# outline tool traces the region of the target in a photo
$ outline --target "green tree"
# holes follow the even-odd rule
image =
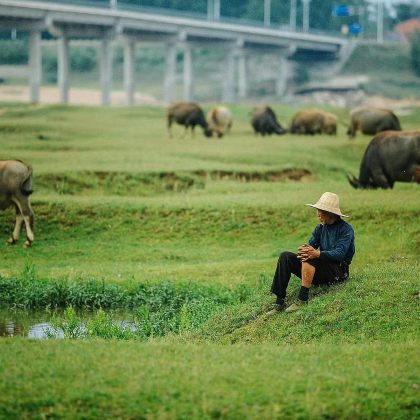
[[[411,60],[413,68],[417,75],[420,77],[420,32],[416,31],[411,37],[410,41],[411,45]]]
[[[420,18],[420,5],[416,4],[417,3],[413,1],[409,3],[404,3],[396,4],[394,7],[396,15],[394,19],[394,24],[396,24],[407,20],[413,18]]]

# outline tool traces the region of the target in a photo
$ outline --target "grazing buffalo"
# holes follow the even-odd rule
[[[307,135],[322,134],[335,135],[337,132],[337,126],[338,118],[335,114],[323,112],[322,110],[314,109],[307,110],[303,110],[298,112],[293,116],[290,128],[291,133]]]
[[[270,107],[266,106],[255,107],[251,116],[251,123],[254,129],[255,134],[260,133],[264,136],[266,134],[270,135],[274,133],[281,135],[286,133],[286,129],[282,128],[278,121],[274,112]]]
[[[205,131],[207,128],[207,124],[202,110],[198,104],[194,103],[178,102],[174,102],[168,106],[167,111],[167,124],[169,136],[171,139],[172,135],[171,125],[174,121],[179,124],[185,126],[185,130],[183,136],[185,136],[189,127],[191,127],[191,133],[194,137],[194,132],[195,126],[200,125]]]
[[[207,116],[208,126],[204,133],[208,137],[212,137],[215,132],[219,138],[223,137],[224,133],[230,131],[233,122],[233,118],[232,113],[227,107],[223,106],[217,106],[209,112]]]
[[[387,131],[378,134],[372,139],[365,152],[360,168],[359,180],[349,173],[347,177],[352,187],[365,189],[370,188],[374,189],[379,188],[393,188],[395,182],[409,182],[414,181],[420,184],[420,131],[405,131],[401,132],[391,131]]]
[[[298,112],[293,116],[289,132],[296,134],[308,134],[312,135],[316,134],[320,134],[323,132],[324,122],[324,114],[322,111],[316,109],[304,110]]]
[[[16,222],[12,237],[8,240],[8,244],[15,244],[18,240],[23,222],[25,222],[27,235],[27,239],[24,246],[29,248],[34,240],[33,228],[34,222],[34,215],[29,202],[29,197],[32,192],[31,188],[33,177],[33,173],[32,168],[21,161],[17,160],[0,160],[0,210],[4,210],[13,205],[16,210]]]
[[[324,112],[324,120],[323,133],[329,135],[336,135],[337,133],[338,118],[335,114],[326,112],[325,114]]]
[[[357,130],[360,130],[363,134],[374,135],[380,132],[389,130],[398,131],[402,130],[400,123],[396,115],[391,110],[365,106],[352,109],[351,116],[351,120],[349,128],[347,132],[349,138],[355,138]]]

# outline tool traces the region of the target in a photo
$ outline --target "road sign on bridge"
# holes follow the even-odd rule
[[[355,14],[355,10],[353,6],[345,5],[336,5],[338,6],[334,6],[332,10],[334,16],[341,17],[353,16]]]

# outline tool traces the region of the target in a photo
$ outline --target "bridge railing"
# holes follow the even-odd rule
[[[64,4],[77,6],[94,7],[105,9],[139,12],[157,15],[162,15],[178,17],[183,17],[208,21],[214,21],[207,13],[193,12],[185,10],[179,10],[139,5],[125,2],[124,0],[31,0],[37,2],[45,2],[59,4]],[[231,17],[221,16],[218,21],[228,23],[244,26],[261,27],[286,31],[290,31],[289,25],[272,22],[269,26],[265,25],[263,21]],[[307,32],[304,32],[302,28],[296,28],[295,33],[307,33],[314,35],[324,35],[340,38],[344,37],[339,31],[331,31],[311,29]]]

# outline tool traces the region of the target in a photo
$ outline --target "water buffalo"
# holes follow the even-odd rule
[[[415,181],[420,184],[420,131],[405,131],[401,132],[393,131],[388,131],[377,134],[370,142],[365,152],[360,168],[359,180],[350,174],[346,174],[351,185],[355,188],[370,188],[374,189],[379,188],[393,188],[395,182],[408,182]]]
[[[271,135],[271,134],[275,133],[279,135],[286,134],[286,129],[282,128],[278,121],[274,112],[270,107],[266,106],[255,107],[251,116],[251,123],[254,129],[255,134],[260,133],[264,136],[267,134]]]
[[[323,130],[324,124],[324,114],[321,110],[314,109],[310,110],[303,110],[298,112],[293,116],[289,132],[296,134],[308,134],[312,135],[317,134],[321,134]]]
[[[12,237],[8,240],[8,244],[15,244],[18,240],[23,222],[25,222],[27,235],[27,239],[24,246],[29,248],[34,240],[33,228],[34,222],[34,215],[29,202],[29,197],[32,192],[31,188],[33,177],[33,171],[30,166],[18,160],[0,160],[0,210],[4,210],[13,205],[16,210],[16,222]]]
[[[323,133],[329,135],[336,135],[337,133],[338,118],[335,114],[326,112],[325,114],[324,112],[324,120]]]
[[[206,121],[202,110],[198,104],[194,103],[178,102],[174,102],[168,106],[167,111],[167,124],[169,137],[172,138],[172,133],[171,126],[174,121],[181,125],[185,125],[185,130],[183,136],[184,138],[186,134],[189,127],[191,127],[191,133],[194,137],[194,132],[195,126],[200,125],[205,131],[208,125]]]
[[[217,106],[209,112],[207,116],[208,126],[204,133],[208,137],[212,137],[215,132],[220,139],[223,136],[225,132],[229,132],[231,128],[233,122],[233,118],[232,113],[227,107],[223,106]]]
[[[351,120],[349,128],[347,132],[349,138],[355,138],[357,130],[360,130],[363,134],[374,135],[380,132],[389,130],[398,131],[402,130],[400,123],[396,115],[391,110],[366,106],[362,106],[351,110]]]
[[[335,114],[329,113],[316,109],[310,109],[308,110],[303,110],[296,113],[293,117],[289,132],[297,134],[307,134],[312,135],[325,133],[323,134],[334,135],[337,133],[337,124],[338,118]]]

